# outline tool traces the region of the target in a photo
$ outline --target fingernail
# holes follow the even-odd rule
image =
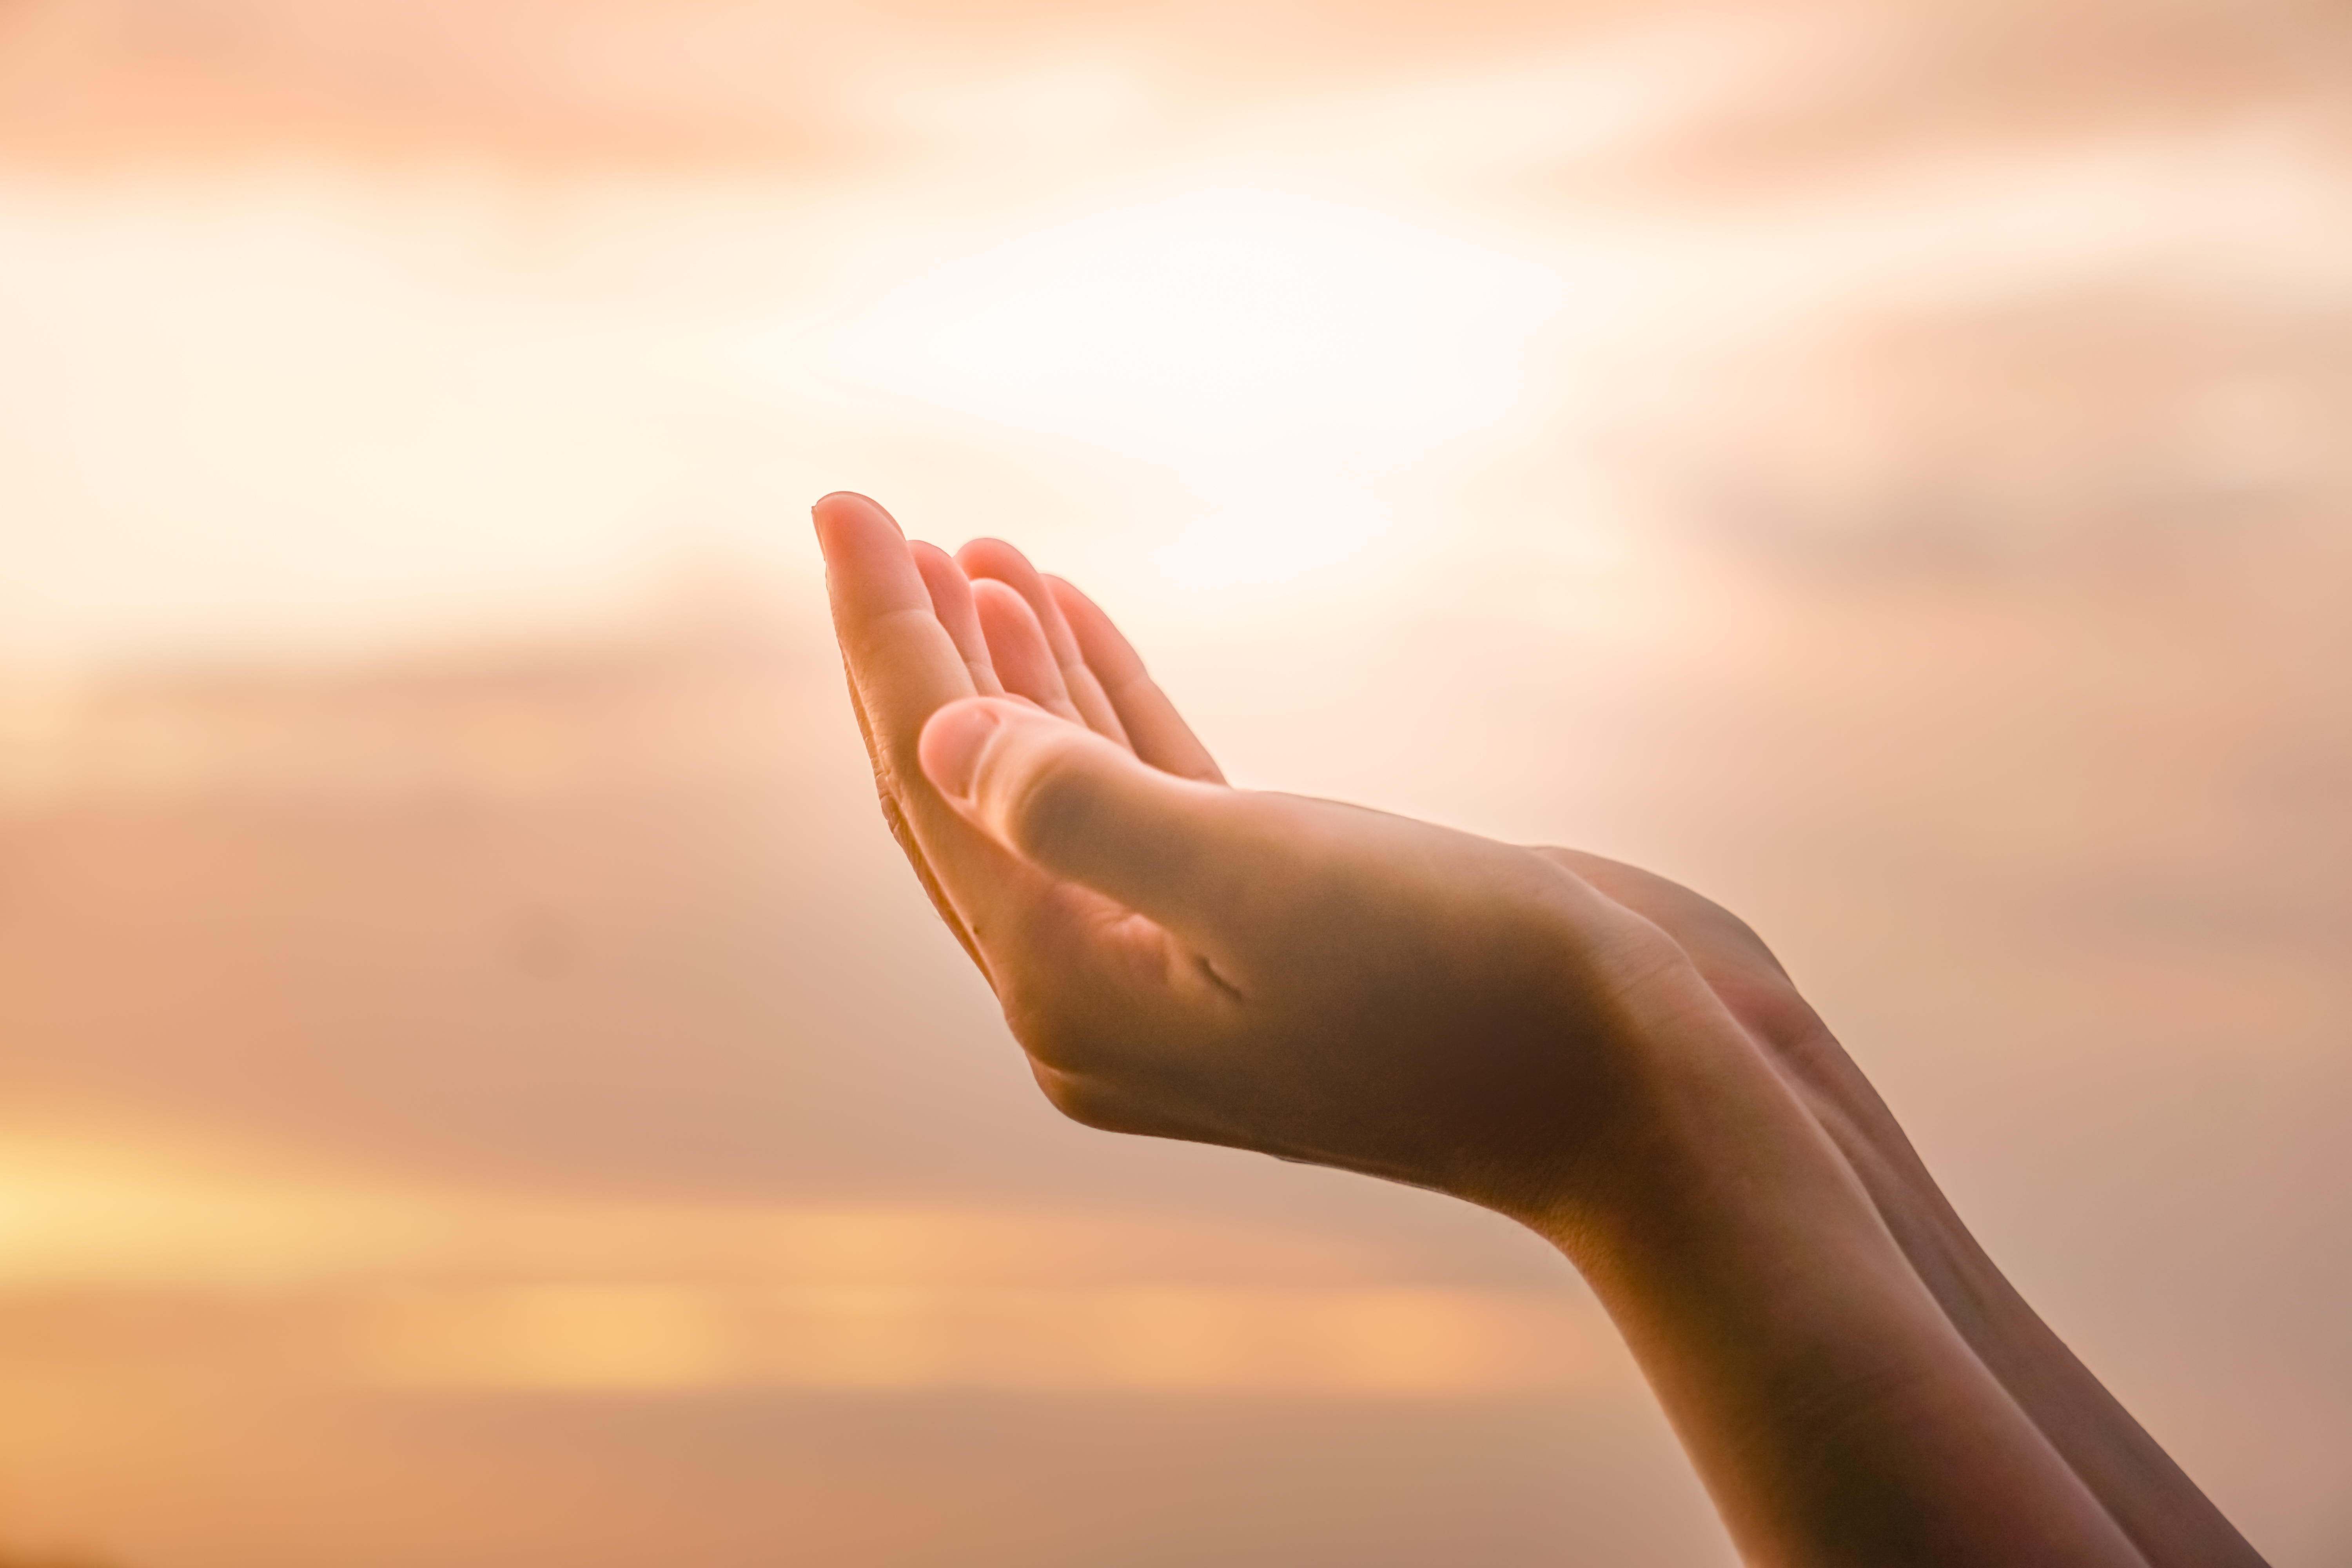
[[[903,537],[903,531],[889,512],[870,498],[855,491],[836,490],[819,498],[812,507],[812,515],[821,525],[827,513],[853,509],[861,510],[887,523]]]
[[[996,731],[1003,724],[1003,715],[992,702],[967,700],[940,710],[928,721],[920,738],[919,754],[923,772],[934,785],[951,799],[969,802],[982,758]]]

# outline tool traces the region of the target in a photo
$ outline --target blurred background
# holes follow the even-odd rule
[[[805,506],[831,488],[866,489],[927,538],[1011,535],[1119,615],[1235,777],[1639,859],[1732,904],[1774,941],[2012,1278],[2280,1568],[2352,1562],[2352,12],[2328,0],[1078,5],[1047,0],[0,0],[0,1562],[147,1568],[897,1567],[1728,1564],[1728,1547],[1634,1372],[1567,1266],[1499,1220],[1418,1194],[1220,1151],[1107,1138],[1057,1121],[880,827],[831,649]]]

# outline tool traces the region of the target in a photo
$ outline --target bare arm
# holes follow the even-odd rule
[[[1557,1245],[1584,1271],[1629,1342],[1748,1561],[1759,1563],[2253,1563],[2256,1556],[2010,1289],[1952,1215],[1882,1105],[1751,932],[1710,903],[1641,871],[1563,850],[1529,850],[1336,803],[1232,789],[1100,610],[993,541],[968,546],[960,560],[904,538],[870,500],[836,494],[817,506],[837,629],[888,816],[928,891],[991,982],[1046,1095],[1092,1126],[1260,1150],[1435,1188],[1514,1216]]]

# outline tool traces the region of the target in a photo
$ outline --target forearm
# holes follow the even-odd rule
[[[1892,1114],[1756,934],[1721,908],[1645,872],[1591,855],[1553,848],[1541,852],[1676,935],[1707,988],[1755,1049],[1839,1154],[1917,1279],[1977,1358],[2021,1408],[2154,1568],[2259,1568],[2261,1559],[2181,1470],[2042,1321],[1993,1264],[1947,1202]]]
[[[1676,1002],[1663,1027],[1673,1037],[1643,1045],[1654,1070],[1606,1139],[1580,1163],[1577,1189],[1538,1225],[1585,1272],[1632,1347],[1748,1561],[1759,1563],[2064,1563],[2137,1568],[2145,1559],[1959,1328],[1906,1256],[1864,1184],[1805,1102],[1727,1014]]]
[[[2023,1300],[1964,1226],[1875,1092],[1817,1022],[1779,1058],[1862,1183],[1906,1259],[1976,1355],[2017,1402],[2154,1568],[2261,1568],[2262,1558],[2214,1505]]]

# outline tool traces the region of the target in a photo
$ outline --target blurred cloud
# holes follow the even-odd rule
[[[608,611],[669,558],[709,548],[801,563],[776,523],[859,464],[898,470],[909,515],[1025,534],[1180,631],[1207,589],[1253,616],[1313,590],[1379,596],[1499,537],[1649,535],[1666,519],[1707,514],[1809,551],[1884,531],[1854,516],[1937,513],[1941,533],[2063,534],[2086,512],[2162,519],[2336,508],[2352,220],[2339,117],[2315,87],[2339,48],[2326,16],[1937,8],[1638,10],[1574,16],[1497,47],[1478,24],[1382,22],[1324,71],[1212,48],[1236,16],[1150,11],[1069,34],[1055,16],[970,30],[950,18],[745,6],[418,11],[311,5],[221,11],[224,57],[316,85],[295,36],[399,30],[436,70],[487,49],[525,76],[601,35],[682,114],[709,102],[712,58],[756,76],[778,112],[905,122],[889,153],[637,163],[619,142],[551,132],[571,156],[548,164],[429,94],[447,141],[389,132],[387,165],[335,140],[341,92],[268,109],[230,145],[129,121],[103,175],[30,130],[3,134],[11,489],[6,646],[18,664],[189,645],[370,646]],[[158,10],[21,5],[20,31],[82,39],[6,53],[51,85],[107,69]],[[1769,182],[1685,178],[1710,136],[1772,172]],[[1149,120],[1148,131],[1056,120],[1071,96]],[[1960,468],[1984,500],[1921,504]],[[1829,116],[1829,129],[1776,138],[1773,116]],[[699,28],[730,42],[677,54],[658,39]],[[1268,14],[1268,47],[1321,13]],[[762,51],[728,31],[765,28],[798,41]],[[236,80],[200,49],[194,79]]]
[[[1565,1266],[1486,1215],[1212,1150],[1102,1140],[1054,1120],[875,824],[800,512],[841,484],[873,489],[923,535],[1011,535],[1118,612],[1238,777],[1638,858],[1729,901],[1774,939],[2028,1293],[2284,1568],[2339,1559],[2352,1406],[2341,1110],[2352,1090],[2352,766],[2342,584],[2352,569],[2352,17],[2326,2],[1843,5],[648,5],[640,0],[19,0],[0,8],[0,1334],[2,1542],[82,1542],[186,1568],[310,1563],[364,1531],[384,1568],[646,1562],[1000,1563],[1708,1561],[1720,1532]]]
[[[343,1177],[136,1144],[112,1146],[16,1137],[0,1166],[0,1296],[17,1300],[95,1292],[259,1302],[300,1331],[314,1374],[400,1386],[646,1391],[735,1386],[829,1389],[1210,1390],[1230,1393],[1522,1395],[1639,1379],[1590,1298],[1560,1289],[1412,1285],[1413,1260],[1360,1238],[1117,1211],[836,1208],[617,1201]]]

